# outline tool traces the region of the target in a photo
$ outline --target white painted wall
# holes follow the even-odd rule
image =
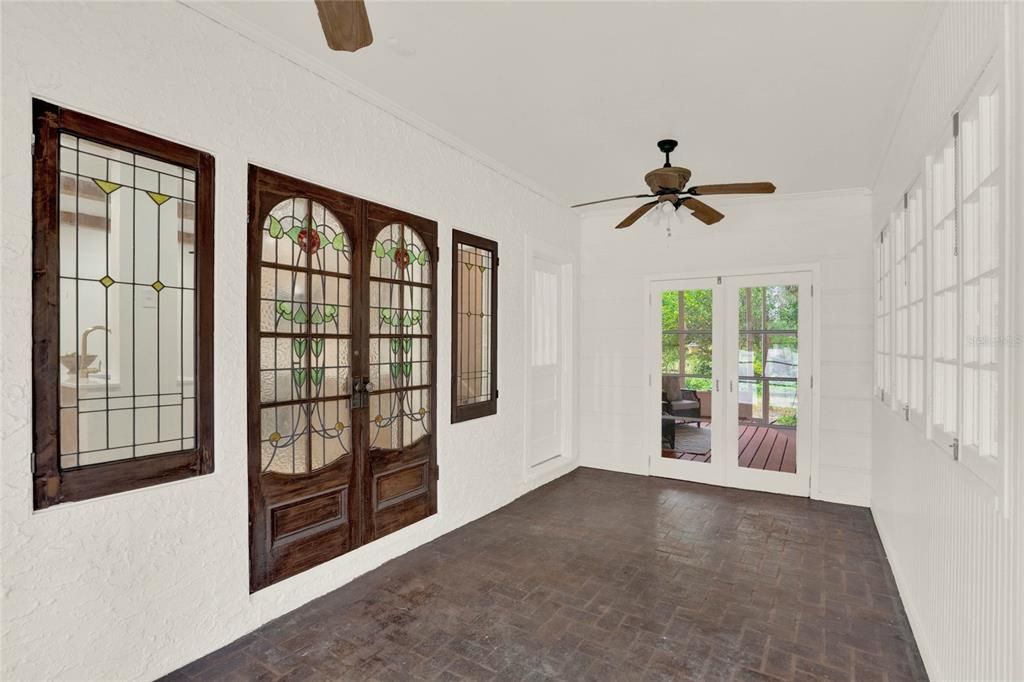
[[[1016,373],[1014,406],[1017,428],[1016,448],[1006,453],[1010,464],[1007,495],[998,497],[962,465],[955,463],[947,450],[930,443],[898,414],[876,401],[874,407],[872,510],[929,675],[935,680],[1024,680],[1024,467],[1021,462],[1024,409],[1020,387],[1024,378],[1024,346],[1015,346]],[[878,229],[909,184],[921,171],[924,157],[948,127],[951,116],[1005,36],[1024,46],[1024,13],[1011,3],[952,3],[941,18],[910,92],[874,189],[874,229]],[[1017,165],[1010,193],[1019,196],[1024,158],[1024,81],[1019,52],[1007,62],[1017,69],[1010,82],[1015,91],[1016,117],[1012,123],[1016,152],[1009,161]],[[1017,264],[1024,263],[1024,201],[1018,201],[1010,223],[1015,226]],[[1024,319],[1024,296],[1015,301],[1018,340]]]
[[[665,230],[643,221],[626,230],[611,229],[632,207],[627,201],[584,218],[582,238],[580,432],[581,464],[639,474],[648,473],[648,454],[642,447],[642,407],[648,370],[643,365],[643,321],[647,304],[645,278],[652,275],[708,274],[719,268],[732,275],[746,268],[819,264],[821,275],[815,294],[820,300],[820,342],[816,352],[821,361],[821,377],[816,377],[815,389],[820,395],[818,462],[811,475],[812,497],[867,506],[870,494],[872,323],[872,251],[870,229],[871,198],[865,189],[832,193],[747,199],[707,199],[728,217],[710,229],[692,218],[666,238]]]
[[[186,6],[173,3],[16,4],[2,4],[2,247],[0,299],[2,533],[2,639],[0,675],[3,679],[146,679],[161,675],[208,652],[399,554],[507,503],[530,488],[572,469],[574,461],[527,484],[524,473],[525,240],[577,254],[579,224],[576,215],[415,127],[307,69],[243,38]],[[244,305],[247,165],[249,161],[438,220],[440,227],[439,363],[439,512],[436,516],[250,597],[248,592]],[[30,465],[31,437],[30,294],[31,270],[31,99],[33,95],[212,152],[216,156],[215,474],[32,513]],[[497,416],[449,427],[449,353],[450,229],[455,226],[494,238],[501,244],[500,402]]]

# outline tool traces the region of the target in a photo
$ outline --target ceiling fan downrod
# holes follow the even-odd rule
[[[665,163],[663,168],[668,168],[672,167],[669,156],[671,152],[675,150],[678,144],[677,140],[669,139],[659,140],[657,144],[659,150],[665,154]]]

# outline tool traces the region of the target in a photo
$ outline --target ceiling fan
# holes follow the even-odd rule
[[[691,176],[691,171],[685,168],[672,166],[668,156],[677,146],[677,140],[665,139],[657,143],[659,150],[666,155],[663,167],[655,169],[646,174],[645,181],[652,193],[639,195],[631,195],[578,204],[571,207],[575,208],[617,200],[654,197],[654,200],[640,206],[617,225],[616,230],[629,227],[650,210],[664,202],[669,202],[677,211],[682,205],[690,210],[693,216],[707,225],[712,225],[724,218],[723,214],[699,200],[695,196],[734,194],[771,194],[777,188],[770,182],[738,183],[694,186],[684,189]]]
[[[324,34],[328,45],[332,50],[354,52],[369,45],[374,41],[365,5],[363,0],[315,0]]]

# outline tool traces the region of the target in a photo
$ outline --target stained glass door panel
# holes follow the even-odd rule
[[[435,468],[434,464],[435,400],[436,394],[434,373],[436,288],[436,226],[429,221],[378,205],[369,205],[367,214],[369,255],[368,290],[369,297],[368,338],[367,430],[369,499],[370,504],[364,530],[364,541],[370,541],[436,512]]]
[[[434,337],[436,224],[268,171],[250,168],[250,388],[251,588],[257,589],[311,567],[434,512]]]

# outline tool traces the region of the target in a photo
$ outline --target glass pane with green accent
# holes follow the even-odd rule
[[[262,260],[267,263],[273,263],[304,267],[308,264],[306,245],[313,245],[310,216],[311,202],[307,199],[293,197],[285,200],[273,207],[262,225]]]
[[[350,319],[351,315],[350,300],[350,281],[346,278],[330,277],[325,275],[313,274],[311,278],[311,306],[310,321],[313,326],[313,333],[338,334],[350,334]]]
[[[273,403],[303,398],[309,396],[309,386],[306,380],[309,358],[307,340],[302,338],[263,337],[260,341],[260,368],[261,390],[260,398],[262,403]]]

